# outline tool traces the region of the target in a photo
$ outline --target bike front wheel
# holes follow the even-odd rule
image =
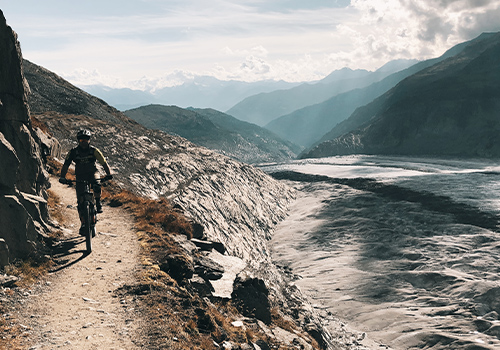
[[[91,253],[92,249],[92,234],[94,225],[93,225],[91,217],[91,213],[90,206],[88,202],[86,202],[83,209],[84,210],[83,215],[85,229],[86,249],[87,253]]]

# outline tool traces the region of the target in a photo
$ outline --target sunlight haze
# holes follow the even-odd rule
[[[250,0],[234,1],[217,0],[209,2],[198,0],[173,1],[151,0],[94,0],[82,2],[55,0],[40,1],[30,0],[5,1],[0,0],[0,4],[8,23],[18,35],[25,58],[60,75],[74,84],[100,84],[109,86],[148,89],[179,84],[195,75],[213,76],[222,80],[258,81],[267,79],[297,82],[319,80],[335,70],[344,68],[375,70],[389,61],[396,59],[425,59],[438,56],[454,45],[474,38],[483,32],[500,31],[500,3],[496,0],[473,1],[463,0],[323,0],[307,1],[289,0],[267,1]]]

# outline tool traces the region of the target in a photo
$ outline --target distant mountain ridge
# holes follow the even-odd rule
[[[230,108],[245,98],[259,93],[272,91],[280,89],[287,89],[298,85],[298,83],[290,83],[282,81],[262,81],[250,83],[241,81],[223,81],[212,77],[204,76],[198,76],[185,82],[180,85],[145,91],[126,88],[113,88],[101,85],[83,85],[79,87],[85,91],[104,100],[109,104],[122,111],[151,104],[174,105],[184,108],[190,107],[203,108],[212,108],[217,110],[224,111]]]
[[[369,104],[358,109],[344,123],[340,124],[329,133],[332,139],[321,143],[301,157],[320,157],[356,153],[377,154],[431,155],[469,157],[500,157],[500,33],[486,33],[473,40],[460,45],[453,50],[453,55],[405,79],[392,89]]]
[[[299,147],[282,140],[271,132],[256,125],[244,122],[221,112],[211,109],[183,109],[177,106],[149,105],[125,111],[126,115],[145,126],[152,129],[158,129],[173,134],[181,136],[195,143],[249,164],[267,162],[289,160],[295,158],[300,151]]]
[[[227,111],[227,113],[241,120],[247,121],[262,126],[267,125],[275,119],[293,112],[302,108],[320,103],[336,95],[353,89],[365,87],[373,83],[381,80],[391,74],[412,65],[418,61],[415,60],[399,60],[390,62],[374,72],[363,70],[354,70],[347,68],[340,69],[333,72],[322,80],[312,83],[305,83],[295,87],[251,96],[240,102]],[[280,132],[276,129],[272,129],[273,132]],[[287,134],[283,133],[279,136],[284,136]]]
[[[337,95],[321,103],[311,105],[274,120],[265,126],[268,129],[287,140],[294,140],[293,142],[306,148],[310,148],[320,142],[326,133],[337,125],[345,120],[359,107],[369,103],[393,87],[405,78],[419,71],[451,56],[460,51],[463,45],[460,44],[449,50],[440,57],[420,62],[413,65],[407,68],[387,76],[383,79],[365,87],[351,90]]]

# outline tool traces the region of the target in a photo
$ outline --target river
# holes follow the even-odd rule
[[[500,349],[500,245],[499,232],[500,204],[500,163],[488,160],[477,160],[368,156],[343,156],[261,166],[263,170],[284,181],[289,182],[299,190],[288,218],[279,225],[270,244],[275,262],[290,267],[300,278],[295,282],[317,306],[378,343],[394,349]]]

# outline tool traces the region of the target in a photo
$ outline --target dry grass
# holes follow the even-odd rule
[[[23,335],[22,328],[18,325],[9,325],[2,316],[0,319],[0,350],[25,350],[21,345],[21,339]],[[0,312],[2,311],[0,308]]]
[[[6,319],[6,315],[7,311],[1,302],[0,305],[0,350],[8,350],[6,349],[15,350],[20,349],[16,338],[18,338],[21,333],[15,326],[11,326]]]
[[[37,127],[45,133],[51,135],[51,134],[46,124],[42,122],[38,119],[32,114],[30,120],[31,118],[31,122],[34,127]]]
[[[27,287],[31,285],[47,274],[49,270],[53,267],[53,262],[50,260],[44,258],[40,258],[39,260],[30,259],[18,262],[18,263],[9,265],[4,268],[6,274],[19,277],[19,281],[16,282],[16,286],[21,287]]]
[[[52,220],[61,225],[65,224],[66,220],[67,220],[62,209],[61,202],[60,198],[55,194],[55,192],[49,189],[47,192],[48,196],[47,201],[48,208],[49,210],[49,214]],[[55,230],[49,233],[50,238],[55,240],[60,238],[63,236],[63,232],[60,230]]]
[[[255,329],[233,327],[232,322],[242,317],[230,301],[208,301],[181,285],[158,267],[158,261],[167,254],[184,254],[172,237],[179,233],[191,238],[192,230],[190,222],[164,199],[156,201],[138,197],[130,192],[111,185],[103,189],[102,198],[111,205],[119,205],[131,211],[136,220],[136,224],[143,249],[143,259],[148,265],[142,277],[142,282],[137,285],[126,288],[122,292],[140,296],[147,312],[148,322],[147,336],[148,346],[160,349],[192,350],[196,349],[207,350],[218,349],[214,342],[232,341],[237,344],[247,343],[260,339],[271,342],[268,336],[255,327]],[[275,312],[276,319],[285,324],[284,320]],[[293,327],[287,323],[288,328]]]
[[[25,329],[14,319],[10,319],[9,312],[9,307],[5,306],[0,300],[0,350],[22,350],[26,348],[21,345],[23,338],[29,336]],[[16,282],[16,287],[25,288],[32,285],[43,276],[47,274],[48,270],[53,266],[52,262],[49,260],[38,261],[34,260],[28,260],[9,265],[4,268],[4,272],[9,275],[20,277],[19,281]],[[14,290],[7,288],[2,291],[4,296],[7,298],[16,298]]]
[[[139,197],[128,190],[124,190],[112,185],[104,188],[102,195],[102,199],[109,202],[111,206],[122,206],[131,210],[136,220],[136,226],[138,230],[145,231],[149,231],[159,236],[165,236],[165,233],[174,234],[181,234],[191,238],[193,230],[189,221],[180,213],[174,210],[170,203],[165,199],[155,200]]]

